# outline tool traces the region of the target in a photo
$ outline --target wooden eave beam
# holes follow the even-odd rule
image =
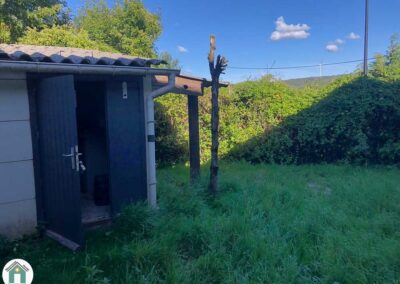
[[[205,79],[188,77],[190,76],[178,75],[180,76],[176,76],[176,81],[175,88],[171,91],[174,93],[187,95],[192,96],[203,96],[204,92],[204,88],[211,87],[211,82]],[[168,83],[168,76],[159,75],[155,75],[153,78],[153,86],[161,87]],[[226,83],[220,83],[220,87],[226,87],[229,85]]]

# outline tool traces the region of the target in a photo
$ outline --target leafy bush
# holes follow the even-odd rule
[[[391,83],[380,80],[352,76],[340,79],[323,91],[328,93],[321,101],[293,116],[289,117],[280,125],[272,130],[265,133],[238,147],[231,152],[232,157],[245,159],[254,162],[297,163],[312,163],[344,161],[354,163],[394,164],[400,162],[399,148],[400,138],[400,83]]]
[[[267,129],[277,125],[286,117],[293,114],[310,105],[317,99],[319,94],[316,89],[308,88],[296,91],[280,81],[274,80],[270,75],[259,80],[243,82],[228,88],[220,90],[220,141],[219,152],[221,156],[227,155],[232,148],[239,144],[247,141],[253,137],[263,133]],[[157,99],[156,118],[157,156],[159,164],[171,164],[188,159],[188,130],[187,97],[179,95],[167,95]],[[204,96],[199,98],[200,149],[202,162],[207,161],[210,157],[211,135],[211,109],[210,90],[206,89]]]
[[[157,99],[155,103],[156,137],[156,141],[157,145],[156,150],[157,163],[161,165],[170,164],[174,164],[182,160],[188,152],[188,145],[187,141],[188,137],[187,106],[183,99],[187,99],[181,95],[169,94]]]

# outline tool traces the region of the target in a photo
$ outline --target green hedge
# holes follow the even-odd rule
[[[326,89],[327,95],[317,103],[288,118],[277,127],[260,135],[241,145],[236,146],[231,152],[230,158],[243,159],[254,162],[295,163],[348,162],[352,163],[395,164],[400,162],[400,82],[388,82],[371,78],[352,76],[338,80]]]
[[[219,152],[222,157],[226,156],[236,145],[243,143],[256,136],[262,134],[264,130],[278,125],[284,118],[312,105],[316,101],[318,94],[315,89],[311,88],[296,91],[280,81],[276,81],[269,76],[259,80],[244,82],[221,90],[220,97],[220,143]],[[156,114],[157,158],[159,164],[168,164],[186,161],[188,157],[188,131],[187,100],[186,96],[170,94],[156,99]],[[203,162],[207,161],[210,157],[211,139],[211,97],[210,90],[206,90],[204,96],[199,98],[200,142],[201,157]]]

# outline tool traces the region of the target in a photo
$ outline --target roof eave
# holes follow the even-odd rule
[[[175,88],[171,91],[174,93],[195,96],[204,96],[204,88],[211,87],[211,82],[204,78],[194,77],[195,76],[181,75],[181,74],[176,77]],[[158,86],[162,86],[167,84],[168,80],[167,76],[159,75],[160,76],[155,75],[157,76],[153,76],[153,85]],[[227,87],[229,84],[220,81],[219,86],[222,87]]]
[[[181,70],[173,69],[169,69],[146,67],[123,66],[107,65],[74,64],[70,63],[58,63],[36,62],[6,60],[0,60],[0,71],[2,70],[11,72],[14,71],[22,71],[32,73],[61,73],[84,74],[97,74],[120,75],[145,75],[149,74],[156,75],[167,75],[173,73],[179,75]]]

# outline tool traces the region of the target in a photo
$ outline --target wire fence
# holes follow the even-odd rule
[[[338,65],[342,65],[346,64],[363,62],[363,58],[359,60],[344,61],[340,62],[326,63],[317,64],[309,65],[288,66],[280,67],[272,67],[274,66],[268,67],[246,67],[230,66],[226,67],[230,69],[249,70],[280,70],[299,69],[310,68],[321,67]],[[368,61],[374,60],[374,58],[368,58]]]
[[[282,66],[239,66],[235,65],[231,66],[228,65],[230,81],[237,82],[248,80],[253,80],[268,75],[272,75],[275,77],[283,80],[295,78],[316,77],[334,76],[352,73],[358,69],[362,71],[363,63],[363,58],[358,60],[353,60],[334,62],[316,64],[304,65]],[[368,62],[372,61],[376,58],[368,58]]]

